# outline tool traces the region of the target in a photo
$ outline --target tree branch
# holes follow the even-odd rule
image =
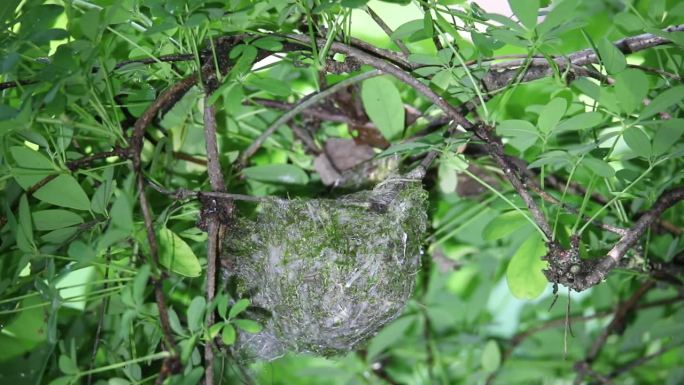
[[[577,291],[581,291],[600,283],[610,271],[617,267],[629,249],[633,247],[651,225],[657,221],[664,211],[684,199],[684,187],[678,187],[665,192],[659,197],[650,209],[641,215],[633,227],[629,229],[604,257],[598,260],[593,259],[584,260],[573,254],[570,258],[566,258],[552,250],[547,257],[549,268],[544,272],[551,282],[562,284]]]
[[[503,151],[503,145],[500,139],[495,136],[492,128],[482,125],[475,125],[465,118],[459,110],[451,105],[442,97],[437,94],[428,86],[402,70],[393,65],[348,45],[336,42],[331,45],[331,51],[340,52],[356,57],[361,62],[393,76],[413,88],[442,110],[452,120],[452,124],[447,134],[452,134],[459,125],[467,131],[473,132],[485,141],[488,152],[495,160],[527,206],[537,224],[547,240],[552,239],[550,226],[543,214],[515,172],[515,169],[505,157]],[[302,44],[309,44],[309,38],[302,35],[288,35],[288,37]],[[317,44],[324,45],[326,40],[318,39]],[[429,157],[434,158],[434,150]]]
[[[518,68],[524,65],[526,58],[504,62],[492,64],[490,71],[485,75],[482,82],[489,91],[506,87],[514,78],[517,74]],[[627,54],[636,52],[657,46],[672,43],[668,39],[648,33],[618,40],[614,44],[622,53]],[[582,66],[599,62],[596,52],[592,48],[588,48],[571,54],[566,57],[558,57],[553,59],[556,65],[560,68],[566,68],[571,65],[576,66]],[[521,81],[526,82],[546,77],[553,76],[554,70],[546,59],[537,58],[533,58],[528,70]],[[665,32],[671,32],[684,31],[684,25],[679,25],[667,28],[666,27]]]

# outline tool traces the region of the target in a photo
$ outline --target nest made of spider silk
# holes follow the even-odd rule
[[[411,296],[420,262],[421,248],[427,222],[426,207],[427,195],[419,179],[396,177],[387,180],[374,188],[333,199],[311,199],[275,200],[262,203],[255,219],[238,217],[235,227],[227,232],[224,244],[223,263],[229,267],[226,273],[235,284],[238,294],[250,298],[254,307],[265,311],[251,314],[269,314],[260,319],[265,328],[257,334],[240,333],[232,351],[238,358],[272,360],[289,351],[331,356],[348,352],[377,333],[380,328],[398,316]]]

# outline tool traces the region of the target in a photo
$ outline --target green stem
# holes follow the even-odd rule
[[[564,202],[568,189],[578,165],[580,164],[582,160],[585,155],[583,154],[577,162],[573,166],[570,173],[567,181],[565,185],[560,199],[560,203],[554,220],[553,231],[552,233],[555,240],[556,229],[559,220],[560,212],[563,210]]]
[[[483,180],[466,169],[466,170],[461,171],[491,191],[495,194],[501,199],[508,204],[515,210],[519,212],[527,221],[531,223],[536,230],[540,233],[542,238],[544,242],[548,242],[549,240],[545,233],[541,229],[538,224],[521,209],[496,189]]]
[[[584,225],[579,231],[579,234],[582,234],[585,229],[609,206],[613,204],[616,201],[625,193],[629,190],[649,173],[659,162],[656,162],[648,167],[644,172],[627,186],[623,190],[617,194],[608,202],[601,207]]]
[[[134,359],[101,367],[77,373],[79,377],[90,374],[94,374],[116,369],[124,367],[132,364],[150,360],[154,360],[166,358],[170,357],[171,355],[168,351],[163,351]]]

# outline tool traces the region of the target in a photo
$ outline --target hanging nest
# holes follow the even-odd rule
[[[240,333],[232,353],[243,359],[275,359],[288,351],[305,352],[328,356],[346,353],[375,334],[383,326],[397,317],[411,295],[420,263],[421,247],[427,223],[426,207],[427,195],[420,181],[421,172],[417,171],[404,177],[389,178],[373,189],[343,196],[337,199],[315,199],[273,200],[260,204],[260,210],[255,219],[238,217],[235,228],[228,231],[224,240],[223,262],[229,279],[234,283],[238,295],[250,298],[254,307],[265,311],[253,314],[268,314],[260,319],[265,326],[258,334]]]

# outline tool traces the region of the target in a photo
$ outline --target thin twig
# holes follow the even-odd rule
[[[280,127],[296,116],[302,111],[340,90],[348,86],[382,74],[382,70],[372,70],[343,80],[317,93],[312,94],[302,99],[289,111],[282,115],[275,121],[256,139],[252,143],[240,156],[240,163],[243,167],[252,155],[258,150],[268,137]]]
[[[499,165],[508,179],[526,204],[536,223],[547,239],[551,239],[551,229],[545,217],[514,171],[515,169],[505,157],[501,140],[493,134],[493,128],[481,125],[475,125],[465,118],[460,111],[447,102],[444,98],[438,95],[429,87],[401,69],[393,65],[348,45],[336,42],[332,44],[331,50],[354,56],[360,61],[394,77],[413,88],[424,96],[443,111],[453,122],[446,134],[452,135],[459,125],[466,130],[474,133],[484,140],[489,153]],[[303,35],[288,35],[288,37],[302,44],[308,44],[309,38]],[[318,39],[317,44],[321,45],[326,43],[323,39]]]
[[[642,65],[628,64],[628,67],[633,68],[639,69],[643,71],[653,73],[661,76],[669,78],[675,81],[682,81],[682,77],[676,74],[662,70],[661,69],[644,66]]]
[[[272,196],[262,197],[241,194],[207,191],[194,191],[185,189],[173,190],[167,190],[153,181],[148,179],[146,181],[150,187],[151,187],[156,191],[162,194],[173,198],[176,200],[197,199],[202,196],[225,200],[235,200],[255,202],[265,202],[280,199]]]
[[[488,90],[493,90],[506,87],[510,81],[514,78],[518,67],[524,65],[526,59],[519,59],[493,64],[490,70],[484,77],[482,81],[486,86]],[[613,43],[622,53],[627,54],[666,44],[670,44],[671,40],[648,33],[625,38]],[[582,66],[599,62],[596,52],[591,48],[575,52],[564,57],[558,57],[553,59],[557,67],[561,68],[565,68],[569,65]],[[521,81],[526,82],[546,77],[553,76],[554,70],[546,59],[541,59],[533,58],[530,64],[530,68]],[[678,25],[664,29],[665,32],[671,32],[684,31],[684,25]]]
[[[94,339],[92,354],[90,364],[89,372],[86,380],[87,385],[92,385],[92,370],[94,366],[100,341],[105,312],[109,297],[107,296],[102,299],[99,307],[98,316],[98,321],[95,334]],[[105,259],[104,263],[105,267],[104,274],[104,279],[103,290],[107,290],[108,286],[108,282],[107,282],[109,271],[110,251],[109,247],[105,254]]]
[[[399,39],[393,38],[393,32],[391,28],[381,19],[379,15],[372,10],[370,6],[366,7],[367,12],[376,23],[387,35],[397,46],[402,53],[407,57],[410,55],[410,52],[406,45]]]
[[[614,314],[614,309],[597,310],[594,314],[588,315],[577,314],[568,316],[567,315],[549,320],[541,324],[526,330],[517,334],[511,338],[508,348],[504,350],[502,357],[502,364],[498,370],[489,375],[485,383],[487,385],[491,385],[500,371],[503,364],[524,341],[536,334],[547,330],[563,326],[567,323],[572,323],[584,322],[605,317]],[[673,297],[654,301],[636,306],[636,309],[646,309],[669,305],[682,301],[684,297],[680,296]]]
[[[580,291],[595,285],[602,281],[612,269],[618,266],[622,258],[624,257],[628,250],[632,248],[643,235],[650,226],[656,222],[663,212],[675,204],[684,199],[684,187],[679,187],[665,192],[660,196],[649,210],[644,213],[619,241],[614,244],[614,245],[604,258],[587,269],[581,274],[574,276],[572,282],[559,282],[576,290]]]
[[[678,344],[668,345],[661,348],[653,353],[643,356],[641,356],[613,370],[608,376],[610,378],[614,378],[620,376],[620,375],[629,371],[634,368],[644,364],[651,360],[660,356],[672,350],[677,349],[682,347],[681,343]]]
[[[599,355],[609,336],[614,333],[621,332],[626,327],[626,318],[635,308],[640,300],[648,291],[654,287],[655,282],[650,280],[644,283],[631,295],[629,299],[619,304],[616,308],[613,319],[611,321],[596,339],[588,351],[584,360],[576,363],[575,367],[577,371],[577,375],[574,382],[575,385],[580,385],[587,374],[594,374],[591,370],[591,365]]]

